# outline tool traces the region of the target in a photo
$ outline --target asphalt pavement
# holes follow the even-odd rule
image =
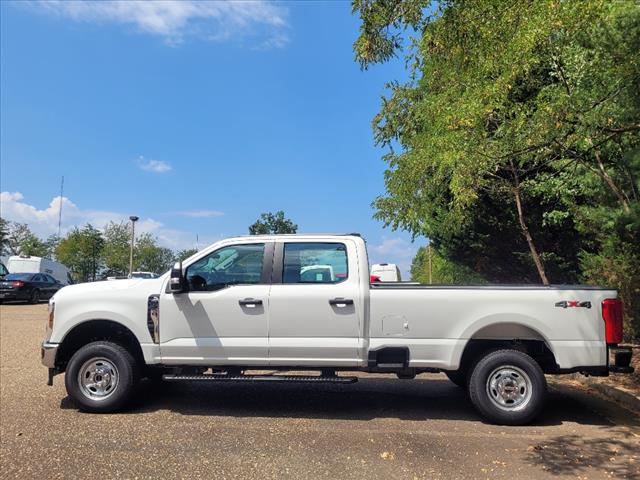
[[[46,386],[46,369],[40,364],[39,347],[45,329],[46,305],[0,305],[0,478],[183,478],[230,479],[301,478],[468,479],[486,478],[561,479],[640,478],[640,417],[575,385],[553,382],[545,411],[533,426],[504,427],[487,424],[476,414],[465,394],[442,375],[422,375],[413,380],[399,380],[381,375],[363,375],[358,383],[350,385],[318,384],[206,384],[198,383],[160,384],[144,383],[135,404],[127,411],[106,416],[80,413],[65,393],[63,375],[56,376],[53,387]]]

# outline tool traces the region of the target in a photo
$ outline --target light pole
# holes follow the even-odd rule
[[[130,249],[129,273],[129,278],[133,277],[132,276],[133,268],[133,255],[135,236],[135,222],[139,220],[139,216],[130,216],[129,219],[131,220],[132,224],[131,240]]]

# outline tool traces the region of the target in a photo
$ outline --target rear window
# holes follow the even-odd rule
[[[17,280],[26,281],[31,280],[33,274],[25,273],[14,273],[7,275],[4,280]]]
[[[343,243],[287,243],[284,247],[283,284],[304,283],[325,284],[337,283],[346,280],[348,275],[346,247]]]

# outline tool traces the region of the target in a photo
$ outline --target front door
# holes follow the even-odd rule
[[[179,294],[161,293],[159,313],[160,325],[160,347],[163,364],[236,365],[265,365],[268,360],[268,308],[269,286],[273,247],[273,243],[244,243],[221,247],[185,267],[185,279],[189,290]]]
[[[358,264],[355,246],[352,241],[315,243],[294,241],[277,244],[269,306],[270,313],[269,328],[269,363],[275,366],[357,366],[359,362],[358,354],[361,328],[362,300],[360,293]]]

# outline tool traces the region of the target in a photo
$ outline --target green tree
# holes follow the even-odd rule
[[[55,258],[55,253],[60,242],[60,239],[57,234],[50,234],[44,242],[46,249],[46,253],[45,257],[50,258]]]
[[[95,281],[99,273],[103,267],[104,239],[101,232],[89,224],[81,228],[75,227],[58,243],[55,254],[58,261],[62,263],[70,269],[76,281],[84,282],[91,281]]]
[[[144,233],[136,239],[134,254],[134,270],[147,271],[159,274],[166,272],[172,265],[174,261],[174,254],[169,248],[161,247],[157,244],[157,239],[149,233]]]
[[[261,214],[260,218],[256,222],[249,226],[249,232],[251,235],[270,234],[292,234],[297,233],[298,225],[293,223],[290,219],[285,218],[285,215],[283,211],[279,211],[274,214],[270,212]]]
[[[483,284],[487,281],[476,272],[465,266],[451,261],[441,255],[435,248],[431,248],[431,254],[429,259],[429,251],[428,247],[420,247],[417,252],[412,262],[411,269],[411,279],[424,284],[428,284],[430,279],[433,284]]]
[[[198,250],[194,248],[190,248],[192,249],[187,249],[181,250],[176,252],[174,260],[177,262],[178,261],[182,262],[183,261],[198,252]]]
[[[526,281],[559,282],[578,279],[618,286],[625,300],[629,332],[640,334],[638,288],[640,258],[635,247],[640,243],[638,195],[640,111],[640,8],[637,3],[593,0],[578,2],[505,2],[497,0],[477,0],[437,2],[415,1],[355,0],[353,9],[362,18],[361,34],[353,47],[362,67],[389,59],[407,45],[408,83],[389,83],[390,92],[374,121],[375,141],[389,147],[385,177],[387,194],[375,200],[376,216],[388,225],[429,237],[444,258],[472,269],[493,282],[517,276]],[[401,37],[406,28],[416,33],[408,42]]]
[[[5,242],[8,248],[9,254],[14,255],[21,255],[47,257],[48,252],[47,245],[38,237],[32,232],[27,224],[8,222],[8,234]]]
[[[109,222],[105,227],[104,232],[104,259],[105,267],[104,276],[126,276],[129,272],[130,247],[131,235],[131,227],[129,223],[120,222],[122,223]]]
[[[9,232],[10,222],[0,217],[0,255],[7,255],[11,253],[10,247],[9,236]]]

